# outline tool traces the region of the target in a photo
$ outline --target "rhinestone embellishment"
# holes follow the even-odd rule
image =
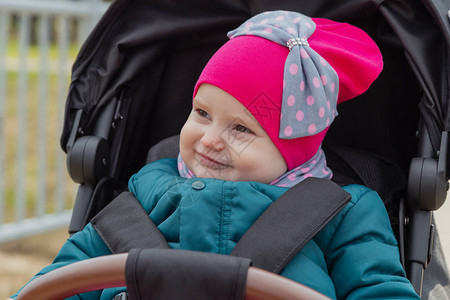
[[[290,51],[292,48],[298,45],[301,46],[309,46],[309,44],[306,38],[302,37],[303,38],[296,37],[298,38],[292,38],[287,41],[287,45]]]

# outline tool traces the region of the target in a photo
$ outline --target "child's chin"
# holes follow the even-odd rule
[[[226,173],[222,170],[210,170],[204,169],[200,171],[198,171],[198,176],[195,172],[197,178],[210,178],[222,180],[227,181],[236,181],[238,180],[234,180],[228,175],[230,174],[224,174]]]

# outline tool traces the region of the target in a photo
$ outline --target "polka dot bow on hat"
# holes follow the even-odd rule
[[[279,150],[290,170],[311,159],[318,151],[329,126],[337,115],[336,108],[337,104],[357,96],[366,91],[382,70],[383,64],[380,51],[374,41],[362,30],[352,25],[319,18],[311,18],[297,12],[279,11],[271,11],[256,15],[228,34],[230,38],[213,56],[203,70],[194,88],[194,97],[201,84],[208,83],[221,88],[242,103],[261,125]]]
[[[284,77],[281,109],[282,113],[279,136],[283,139],[290,139],[313,135],[326,129],[334,119],[337,113],[336,109],[339,84],[339,79],[335,70],[314,50],[310,47],[308,40],[316,29],[316,24],[308,17],[299,13],[283,11],[274,11],[256,15],[238,28],[228,33],[229,38],[233,38],[244,35],[250,35],[259,36],[289,48],[289,53],[286,59],[284,70]]]

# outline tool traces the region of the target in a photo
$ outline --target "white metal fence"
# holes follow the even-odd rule
[[[65,156],[59,145],[59,141],[71,66],[81,44],[106,9],[109,3],[97,0],[0,0],[0,243],[66,226],[70,220],[75,190],[75,186],[68,178],[65,165]]]

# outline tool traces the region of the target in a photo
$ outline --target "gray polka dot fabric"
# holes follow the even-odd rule
[[[272,11],[256,15],[236,29],[227,33],[230,38],[246,35],[259,36],[289,48],[290,51],[285,63],[280,127],[279,137],[285,139],[293,139],[301,137],[315,135],[328,127],[337,115],[336,109],[339,85],[338,75],[328,62],[309,46],[308,40],[315,30],[317,26],[312,19],[300,13],[284,11]]]

